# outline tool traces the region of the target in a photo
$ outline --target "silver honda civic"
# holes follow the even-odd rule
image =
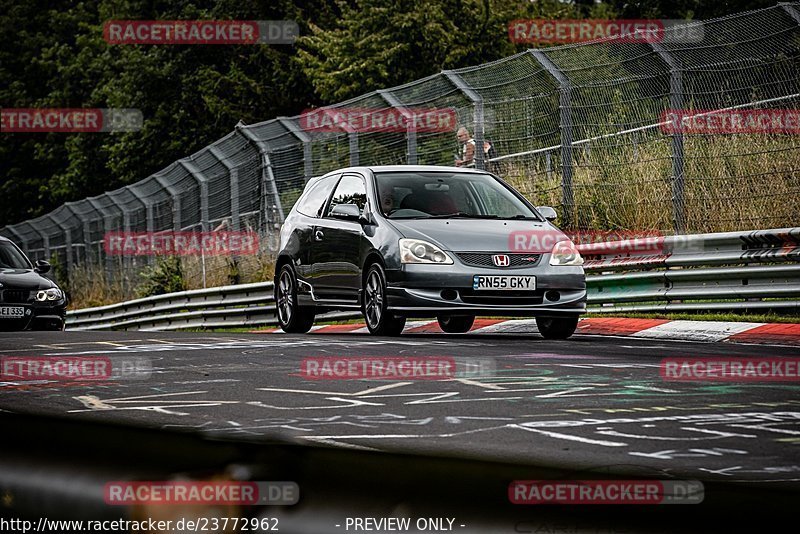
[[[275,298],[279,324],[285,332],[300,333],[309,331],[317,314],[334,310],[361,310],[371,333],[381,335],[399,335],[408,317],[436,317],[444,332],[461,333],[469,331],[477,315],[521,317],[535,317],[540,332],[545,338],[565,339],[575,332],[579,315],[586,312],[586,288],[582,257],[567,236],[552,224],[556,212],[550,207],[535,208],[520,193],[492,173],[471,169],[429,166],[374,166],[341,169],[311,180],[282,225],[275,279]]]

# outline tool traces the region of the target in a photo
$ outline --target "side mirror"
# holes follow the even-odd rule
[[[339,204],[334,206],[330,214],[332,218],[357,221],[361,219],[361,209],[355,204]]]
[[[49,262],[45,260],[36,260],[34,267],[34,271],[41,274],[49,272],[51,268],[51,266]]]
[[[535,209],[547,220],[551,222],[557,220],[557,214],[553,207],[545,206],[540,206]]]

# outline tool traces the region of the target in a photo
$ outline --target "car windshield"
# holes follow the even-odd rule
[[[0,241],[0,268],[5,269],[30,269],[32,267],[25,257],[12,243],[4,241]]]
[[[380,172],[375,174],[381,210],[386,217],[394,219],[441,218],[508,219],[523,219],[542,220],[533,210],[499,181],[489,174],[458,172]]]

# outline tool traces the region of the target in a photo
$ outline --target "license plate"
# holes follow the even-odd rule
[[[24,307],[18,306],[0,306],[0,318],[24,318]]]
[[[490,276],[474,275],[473,280],[473,290],[498,290],[521,291],[532,291],[536,289],[535,276]]]

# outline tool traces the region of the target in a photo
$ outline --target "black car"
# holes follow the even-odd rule
[[[583,260],[571,240],[548,221],[555,219],[555,211],[550,207],[535,208],[522,195],[492,173],[471,169],[428,166],[350,167],[310,180],[282,226],[275,279],[275,295],[279,325],[285,332],[308,332],[317,313],[334,310],[360,309],[372,334],[396,335],[402,332],[407,317],[436,317],[443,331],[451,333],[468,332],[476,315],[535,317],[540,333],[547,338],[567,338],[575,331],[579,315],[586,311],[586,290]]]
[[[44,330],[64,330],[67,301],[66,296],[56,283],[42,275],[50,270],[50,263],[39,259],[34,266],[20,249],[12,241],[0,236],[0,331],[10,331],[31,329]]]

